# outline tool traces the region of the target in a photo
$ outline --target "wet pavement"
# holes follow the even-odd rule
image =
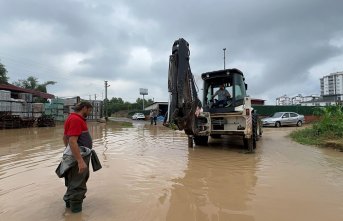
[[[328,149],[304,146],[291,141],[286,135],[295,128],[266,128],[263,137],[259,142],[255,154],[244,154],[241,139],[211,139],[209,146],[188,149],[186,136],[182,132],[170,130],[160,125],[155,126],[135,121],[132,128],[121,128],[111,124],[90,123],[89,128],[94,141],[94,146],[104,168],[92,174],[88,183],[88,191],[82,213],[74,214],[65,208],[62,198],[65,191],[64,182],[55,175],[54,171],[61,157],[63,149],[62,139],[63,129],[61,125],[54,128],[40,128],[0,130],[0,220],[95,220],[99,221],[114,220],[181,221],[222,220],[247,221],[318,220],[343,221],[343,153]]]

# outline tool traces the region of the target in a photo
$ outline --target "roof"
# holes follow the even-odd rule
[[[27,93],[32,94],[32,95],[37,97],[41,97],[45,99],[52,99],[56,97],[52,94],[42,92],[35,90],[22,88],[11,84],[0,84],[0,90],[7,90],[12,92]]]
[[[162,105],[168,105],[168,102],[155,102],[150,105],[144,108],[144,110],[149,110],[157,108],[157,106]]]
[[[263,99],[251,98],[252,101],[267,101]]]
[[[226,77],[230,75],[235,73],[238,74],[242,75],[243,77],[243,73],[238,69],[234,68],[232,69],[218,70],[216,71],[208,72],[201,74],[201,76],[203,80],[211,78],[215,78]]]

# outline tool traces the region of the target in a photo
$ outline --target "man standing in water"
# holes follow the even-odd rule
[[[89,168],[90,154],[84,154],[89,147],[88,150],[92,148],[92,141],[86,122],[86,117],[91,113],[93,106],[88,102],[79,102],[75,107],[75,113],[71,113],[65,122],[64,127],[64,132],[63,141],[66,148],[64,152],[64,159],[70,157],[75,158],[76,164],[72,166],[66,171],[65,176],[65,183],[67,190],[63,198],[66,204],[66,207],[71,209],[73,213],[81,212],[83,200],[87,191],[86,183],[89,177]]]

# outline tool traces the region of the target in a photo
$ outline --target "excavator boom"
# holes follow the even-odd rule
[[[196,112],[197,114],[201,107],[201,102],[198,97],[197,89],[192,72],[190,66],[189,62],[190,56],[189,43],[182,38],[180,38],[174,42],[172,49],[172,53],[169,60],[168,85],[168,90],[170,94],[169,106],[168,109],[167,124],[175,124],[179,130],[185,130],[186,135],[194,135],[196,132],[195,122],[196,120]]]

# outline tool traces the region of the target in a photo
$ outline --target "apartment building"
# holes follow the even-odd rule
[[[321,94],[322,97],[331,97],[333,100],[338,101],[342,101],[343,99],[343,72],[335,72],[320,78]]]

